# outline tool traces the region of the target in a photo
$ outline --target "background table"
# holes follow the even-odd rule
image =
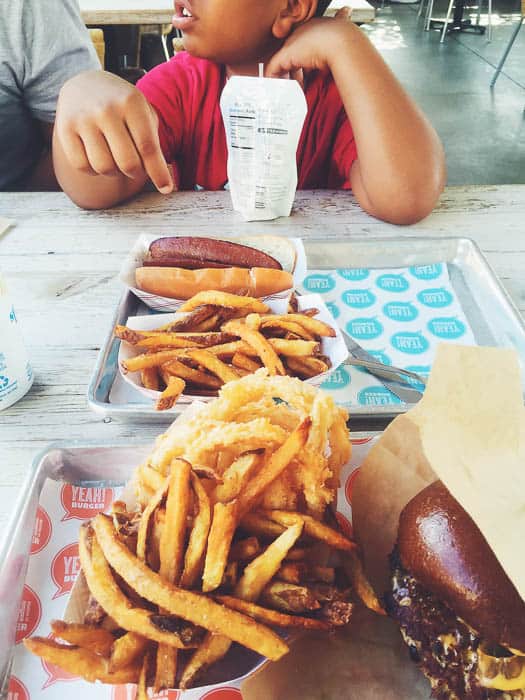
[[[123,24],[127,25],[170,24],[174,13],[174,4],[172,0],[80,0],[81,13],[85,23],[92,25],[108,25]],[[375,8],[364,0],[348,0],[343,3],[342,0],[334,0],[333,4],[336,9],[342,4],[352,7],[352,20],[357,23],[363,23],[372,21],[375,15]]]
[[[381,222],[364,213],[349,194],[341,192],[298,192],[293,216],[272,222],[244,223],[232,211],[229,193],[178,193],[169,197],[148,193],[125,205],[106,212],[79,211],[62,193],[0,193],[0,215],[16,220],[16,226],[0,239],[0,268],[8,282],[35,371],[35,384],[27,396],[12,407],[0,413],[0,533],[13,507],[21,484],[36,454],[51,442],[66,440],[124,442],[132,440],[150,441],[162,430],[157,426],[103,421],[86,406],[86,386],[122,290],[117,277],[121,262],[140,233],[230,235],[262,232],[307,237],[374,236],[466,236],[476,240],[522,313],[525,309],[525,236],[525,186],[448,188],[435,212],[420,224],[409,227],[398,227]]]

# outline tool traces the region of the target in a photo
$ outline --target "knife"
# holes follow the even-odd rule
[[[347,359],[346,364],[365,367],[367,371],[378,378],[382,384],[403,402],[409,404],[417,403],[422,397],[422,393],[409,385],[405,377],[410,377],[419,382],[425,384],[424,378],[414,373],[407,370],[403,370],[378,362],[376,358],[359,345],[348,333],[341,329],[342,335],[348,350],[353,357]]]

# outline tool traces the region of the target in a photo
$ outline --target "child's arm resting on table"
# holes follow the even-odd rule
[[[89,71],[76,76],[64,84],[59,97],[53,140],[53,157],[56,176],[62,188],[77,205],[87,209],[96,209],[109,207],[138,193],[150,178],[160,192],[166,194],[173,190],[172,178],[161,151],[158,133],[158,116],[139,90],[122,79],[102,71]]]
[[[383,220],[398,224],[416,223],[432,211],[443,188],[446,176],[443,148],[433,127],[403,89],[365,35],[356,26],[345,20],[324,18],[310,20],[293,32],[267,65],[266,74],[276,76],[302,69],[330,69],[352,127],[359,157],[351,166],[350,181],[354,193],[361,206],[369,213]]]

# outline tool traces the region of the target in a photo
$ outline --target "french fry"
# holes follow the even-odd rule
[[[317,630],[327,630],[331,627],[326,621],[313,618],[287,614],[261,606],[260,605],[231,596],[220,595],[215,598],[225,605],[233,609],[248,615],[261,622],[271,625],[285,628],[290,627],[296,627],[304,629]]]
[[[285,528],[272,520],[271,520],[256,512],[245,513],[240,522],[241,528],[247,532],[250,533],[268,538],[274,538],[279,536],[283,532]],[[294,551],[290,550],[289,555]]]
[[[162,485],[155,492],[152,498],[150,499],[143,512],[140,520],[137,538],[137,544],[136,553],[139,559],[145,562],[147,553],[146,549],[149,530],[151,525],[150,522],[152,516],[167,496],[170,481],[169,478],[163,480]]]
[[[251,372],[255,372],[262,367],[262,364],[256,360],[249,357],[240,352],[236,352],[233,356],[232,360],[232,364],[237,367],[247,370]]]
[[[303,327],[303,326],[284,316],[269,316],[269,317],[261,319],[260,326],[260,331],[271,330],[281,330],[284,332],[292,333],[299,338],[306,340],[315,340],[315,336]]]
[[[153,367],[157,367],[166,363],[173,359],[176,359],[180,357],[181,350],[173,349],[175,350],[166,350],[158,352],[142,354],[122,361],[121,366],[124,373],[129,372],[133,372]]]
[[[134,663],[137,659],[143,655],[149,643],[147,639],[133,632],[128,632],[115,640],[111,652],[109,663],[109,669],[111,673],[117,669],[126,667]]]
[[[190,367],[186,365],[178,359],[173,359],[161,366],[168,372],[168,373],[181,378],[189,382],[212,389],[219,389],[223,382],[216,377],[209,375],[202,371]]]
[[[350,551],[355,550],[357,546],[355,542],[349,540],[340,533],[315,519],[310,516],[300,513],[275,510],[270,511],[264,511],[265,516],[285,526],[289,526],[296,523],[298,519],[302,520],[304,524],[304,534],[321,541],[325,542],[335,549],[346,551]]]
[[[79,553],[82,567],[90,592],[108,614],[121,627],[157,642],[170,644],[177,648],[189,648],[195,643],[185,644],[177,633],[165,632],[153,623],[151,617],[151,611],[134,606],[118,586],[96,538],[91,538],[91,554],[89,550],[88,530],[85,526],[80,530]],[[119,540],[119,545],[129,550]]]
[[[171,466],[166,503],[166,511],[165,522],[160,541],[160,576],[172,583],[177,583],[179,579],[184,555],[186,521],[189,510],[191,492],[190,491],[191,465],[185,459],[174,459]]]
[[[186,530],[186,522],[189,510],[190,500],[191,463],[181,459],[174,459],[171,465],[168,491],[166,501],[166,512],[164,526],[161,533],[159,554],[160,564],[159,573],[162,578],[171,583],[177,583],[179,579],[183,560]],[[163,644],[158,645],[156,659],[156,671],[154,685],[155,691],[174,686],[177,670],[177,650],[170,646]],[[161,608],[160,613],[166,612]]]
[[[216,314],[216,306],[212,305],[203,305],[198,308],[171,322],[162,326],[158,329],[159,331],[176,332],[195,331],[195,328],[211,317]]]
[[[316,376],[325,372],[329,369],[329,365],[324,361],[316,357],[287,357],[285,365],[292,371],[295,376],[299,376],[301,378],[310,378]]]
[[[69,623],[59,620],[52,620],[51,625],[54,636],[70,644],[79,646],[89,651],[102,656],[109,657],[115,638],[109,631],[103,628],[92,625],[76,623]]]
[[[246,566],[244,572],[235,589],[235,595],[241,599],[255,602],[259,597],[265,587],[278,571],[284,558],[289,550],[295,543],[300,536],[303,528],[302,523],[296,523],[283,532],[274,542],[268,546],[264,552]]]
[[[298,547],[294,547],[288,551],[286,558],[285,557],[286,561],[304,561],[307,556],[308,550]]]
[[[220,312],[216,309],[217,313],[195,326],[195,331],[203,332],[216,331],[221,321],[221,316]]]
[[[109,672],[107,659],[80,647],[60,644],[51,639],[39,637],[34,637],[24,640],[24,645],[29,651],[50,663],[58,666],[74,676],[79,676],[90,682],[100,681],[104,683],[116,684],[127,683],[136,683],[139,676],[140,667],[135,665]]]
[[[316,597],[307,586],[278,581],[274,581],[267,585],[262,594],[262,601],[274,608],[289,613],[297,613],[301,614],[318,610],[322,607]]]
[[[294,357],[311,356],[319,352],[320,346],[318,342],[305,340],[289,340],[278,338],[269,338],[268,341],[277,354],[287,357]]]
[[[170,375],[166,389],[162,392],[155,405],[155,409],[160,411],[171,409],[175,404],[185,388],[186,384],[184,380]]]
[[[253,536],[246,539],[235,542],[230,549],[229,559],[235,561],[249,561],[259,554],[261,548],[258,539]]]
[[[158,391],[160,386],[159,376],[157,367],[144,368],[146,369],[141,370],[141,382],[144,387],[148,389]]]
[[[223,473],[222,483],[217,485],[213,493],[213,499],[224,503],[232,500],[237,497],[244,485],[251,476],[260,466],[262,459],[262,455],[252,452],[241,455],[230,464]]]
[[[381,615],[387,615],[364,571],[364,567],[358,552],[354,550],[343,556],[342,561],[343,568],[358,596],[365,606],[374,612]]]
[[[280,567],[276,574],[276,578],[282,581],[298,584],[305,581],[307,574],[307,565],[303,562],[284,562]]]
[[[263,328],[266,322],[270,322],[283,321],[296,323],[313,335],[315,337],[336,337],[336,332],[334,328],[320,320],[313,318],[303,312],[299,313],[292,313],[284,315],[266,315],[262,317],[262,322]]]
[[[285,371],[282,362],[273,348],[264,336],[259,332],[250,328],[241,322],[232,320],[228,322],[223,326],[223,330],[238,336],[248,344],[254,348],[271,375],[284,375]]]
[[[148,691],[148,683],[151,672],[151,668],[153,664],[153,650],[149,649],[144,656],[144,657],[139,676],[137,687],[136,700],[149,700]]]
[[[186,348],[199,347],[200,343],[196,340],[181,336],[176,333],[171,333],[167,332],[157,336],[151,336],[140,340],[135,346],[139,348],[154,349],[154,348],[161,349],[164,347],[181,348]]]
[[[211,521],[211,510],[208,496],[197,475],[194,473],[191,474],[191,484],[198,506],[198,512],[194,518],[192,530],[189,539],[184,559],[184,567],[180,582],[181,587],[185,588],[189,588],[193,587],[203,565],[207,542]]]
[[[98,514],[92,522],[97,539],[110,566],[130,585],[135,589],[138,595],[161,607],[168,609],[171,613],[218,634],[222,634],[272,660],[276,660],[288,651],[288,645],[269,629],[257,623],[243,615],[218,604],[207,597],[197,593],[178,588],[162,579],[129,551],[117,538],[111,519],[103,514]]]
[[[238,577],[239,566],[237,561],[229,561],[226,566],[221,586],[228,588],[233,589],[237,583]]]
[[[308,570],[308,576],[311,580],[320,581],[327,583],[334,583],[335,579],[335,571],[333,567],[319,566],[311,566]]]
[[[311,420],[308,416],[301,423],[288,437],[284,443],[274,452],[246,487],[240,494],[238,500],[239,517],[242,517],[254,508],[263,495],[265,489],[287,468],[290,463],[306,444],[311,426]]]
[[[193,654],[185,668],[181,678],[180,685],[181,689],[186,689],[191,686],[197,676],[206,668],[225,656],[232,644],[231,640],[227,637],[208,632],[202,645]]]
[[[205,559],[202,588],[205,593],[214,590],[221,585],[223,578],[231,542],[237,522],[237,502],[234,500],[227,503],[218,502],[214,505],[212,522],[208,538],[208,544]]]
[[[238,379],[240,374],[224,363],[214,355],[206,350],[193,350],[188,353],[189,357],[195,360],[203,367],[204,367],[221,379],[224,383]]]
[[[253,312],[262,313],[266,313],[270,310],[268,306],[258,299],[246,296],[244,297],[224,292],[216,291],[204,291],[196,294],[182,305],[179,310],[182,312],[191,311],[196,308],[203,305],[210,304],[221,307],[239,308]]]

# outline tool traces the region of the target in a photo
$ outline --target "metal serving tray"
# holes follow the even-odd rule
[[[304,239],[309,270],[333,270],[339,268],[391,268],[438,263],[446,263],[451,283],[471,328],[478,345],[512,347],[518,351],[523,366],[525,367],[525,325],[519,313],[476,244],[468,238],[371,238],[348,239]],[[104,344],[101,349],[88,389],[88,403],[93,410],[111,418],[126,420],[136,419],[166,423],[173,420],[173,412],[156,412],[149,401],[137,393],[132,402],[110,403],[110,393],[115,381],[123,381],[119,375],[117,361],[119,341],[113,338],[113,329],[116,323],[124,323],[129,316],[144,314],[149,311],[131,292],[124,292]],[[384,406],[351,406],[351,424],[354,429],[381,429],[395,416],[411,407],[405,404]]]
[[[35,593],[42,601],[39,618],[34,628],[37,634],[48,635],[50,617],[63,617],[67,596],[55,601],[63,592],[49,594],[50,586],[59,585],[49,571],[49,561],[64,544],[76,542],[80,524],[93,514],[86,511],[79,515],[72,503],[67,506],[62,496],[57,500],[58,490],[62,494],[64,485],[101,489],[108,488],[117,489],[125,484],[138,464],[144,461],[152,446],[137,442],[125,445],[82,443],[76,441],[52,444],[35,457],[7,527],[0,553],[0,700],[8,699],[8,687],[16,648],[15,637],[22,594],[26,581],[30,559],[36,556],[36,561],[32,563],[38,573],[36,585],[34,569],[31,581]],[[202,681],[202,685],[225,682],[255,669],[263,659],[253,652],[238,647],[230,660],[225,659],[220,669],[211,669]],[[60,503],[60,514],[50,512],[54,539],[46,540],[43,548],[31,554],[32,539],[39,505],[48,507],[51,495],[54,503]],[[22,664],[25,675],[19,679],[35,687],[35,696],[52,683],[43,684],[34,677],[35,667]],[[376,434],[368,432],[351,434],[359,452]],[[106,687],[98,684],[87,691],[89,698]],[[58,688],[48,696],[63,697],[63,691]],[[19,658],[14,671],[20,673],[20,660]],[[78,696],[83,698],[82,691],[78,685]],[[106,694],[97,693],[102,698],[110,697]],[[39,662],[36,667],[42,672]]]
[[[11,672],[18,615],[29,564],[32,538],[38,508],[46,481],[50,481],[88,488],[115,488],[123,486],[129,479],[134,469],[144,460],[151,449],[151,445],[137,444],[118,446],[107,444],[81,444],[77,442],[53,444],[35,457],[10,520],[0,553],[0,700],[5,700],[8,696],[7,688]],[[236,651],[234,672],[241,676],[250,669],[262,658],[248,650]],[[46,628],[39,633],[46,635],[49,630],[48,619],[50,614],[43,601],[40,620]],[[73,537],[77,537],[81,521],[74,515],[70,516],[67,512],[61,521],[72,520]],[[35,588],[36,595],[42,597],[42,593],[49,585],[49,569],[46,576],[41,575],[41,589]],[[204,679],[203,684],[224,681],[210,672]],[[232,678],[231,671],[226,664],[220,673],[228,672],[228,678]],[[62,611],[66,602],[58,602]],[[48,597],[48,605],[56,602]]]

